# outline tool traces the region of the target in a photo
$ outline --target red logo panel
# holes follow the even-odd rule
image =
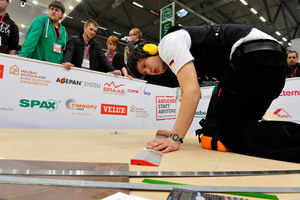
[[[0,65],[0,78],[2,79],[3,78],[4,66],[5,65]]]
[[[101,104],[101,114],[116,115],[127,115],[127,106],[119,105],[105,104]]]

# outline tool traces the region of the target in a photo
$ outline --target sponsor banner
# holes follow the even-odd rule
[[[279,97],[273,101],[269,109],[269,111],[286,121],[292,121],[290,122],[300,123],[300,108],[298,105],[300,101],[300,78],[290,78],[292,79],[287,79],[286,82],[285,86]]]
[[[95,72],[79,68],[73,68],[69,70],[64,69],[61,65],[13,56],[0,54],[0,67],[3,78],[0,82],[0,89],[2,98],[0,98],[0,128],[32,128],[77,129],[126,129],[161,128],[160,123],[156,123],[155,100],[148,99],[154,97],[152,87],[148,88],[144,80],[133,80],[104,73]],[[166,126],[171,127],[172,121],[168,119],[168,123],[162,123]],[[157,92],[161,93],[163,87]]]
[[[171,130],[174,124],[181,104],[180,88],[169,88],[145,83],[144,81],[138,80],[133,80],[104,73],[95,72],[79,68],[73,68],[69,70],[64,69],[61,65],[13,56],[5,54],[0,54],[0,89],[1,93],[0,104],[0,128],[27,128],[60,129],[164,129]],[[300,123],[300,108],[297,103],[300,102],[300,78],[295,78],[291,79],[287,79],[286,84],[280,96],[270,106],[269,111],[285,120]],[[213,87],[201,87],[202,95],[199,104],[197,107],[191,127],[189,131],[193,132],[200,127],[198,122],[206,116],[207,110]]]

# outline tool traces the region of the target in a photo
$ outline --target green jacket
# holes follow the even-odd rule
[[[19,56],[24,57],[45,61],[61,64],[63,61],[63,51],[66,45],[68,39],[68,35],[64,26],[59,23],[59,27],[60,35],[57,41],[56,33],[53,26],[48,16],[40,16],[33,20],[26,34],[25,40],[22,46],[21,53],[20,51]],[[55,43],[61,45],[61,52],[57,53],[53,51],[53,44]]]

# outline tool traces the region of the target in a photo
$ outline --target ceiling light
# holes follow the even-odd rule
[[[126,36],[123,37],[119,40],[126,41],[127,36],[126,38]]]
[[[143,5],[139,4],[135,2],[132,2],[133,4],[141,8],[143,8]]]
[[[275,32],[279,37],[281,34],[281,33],[277,31]]]
[[[183,18],[181,17],[185,17],[188,13],[188,11],[184,9],[182,9],[176,12],[177,16]]]
[[[240,0],[240,2],[242,2],[245,6],[249,4],[244,0]]]
[[[260,19],[261,21],[266,22],[266,19],[265,18],[261,16]]]
[[[121,33],[114,31],[112,32],[118,35],[121,35]]]
[[[103,30],[107,30],[108,29],[100,26],[97,27]]]
[[[67,8],[69,8],[69,10],[73,10],[74,7],[71,5]]]
[[[284,37],[281,39],[286,42],[288,40]]]
[[[74,18],[68,15],[63,15],[68,18],[72,19]]]
[[[257,14],[257,11],[253,8],[249,9],[255,14]]]
[[[38,1],[34,0],[31,2],[36,5],[38,4]]]
[[[81,0],[76,0],[77,2],[81,2]]]
[[[23,24],[19,25],[22,27],[20,28],[25,28],[25,25]]]
[[[20,4],[21,7],[25,7],[26,5],[26,0],[20,0],[19,4]]]
[[[289,46],[291,46],[291,43],[288,43]]]

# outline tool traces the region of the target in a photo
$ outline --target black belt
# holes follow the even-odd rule
[[[236,58],[242,55],[253,52],[258,51],[266,50],[270,50],[282,52],[284,53],[285,51],[282,46],[278,43],[274,41],[258,41],[260,40],[250,43],[245,43],[238,47],[235,51],[232,56],[232,58]]]

